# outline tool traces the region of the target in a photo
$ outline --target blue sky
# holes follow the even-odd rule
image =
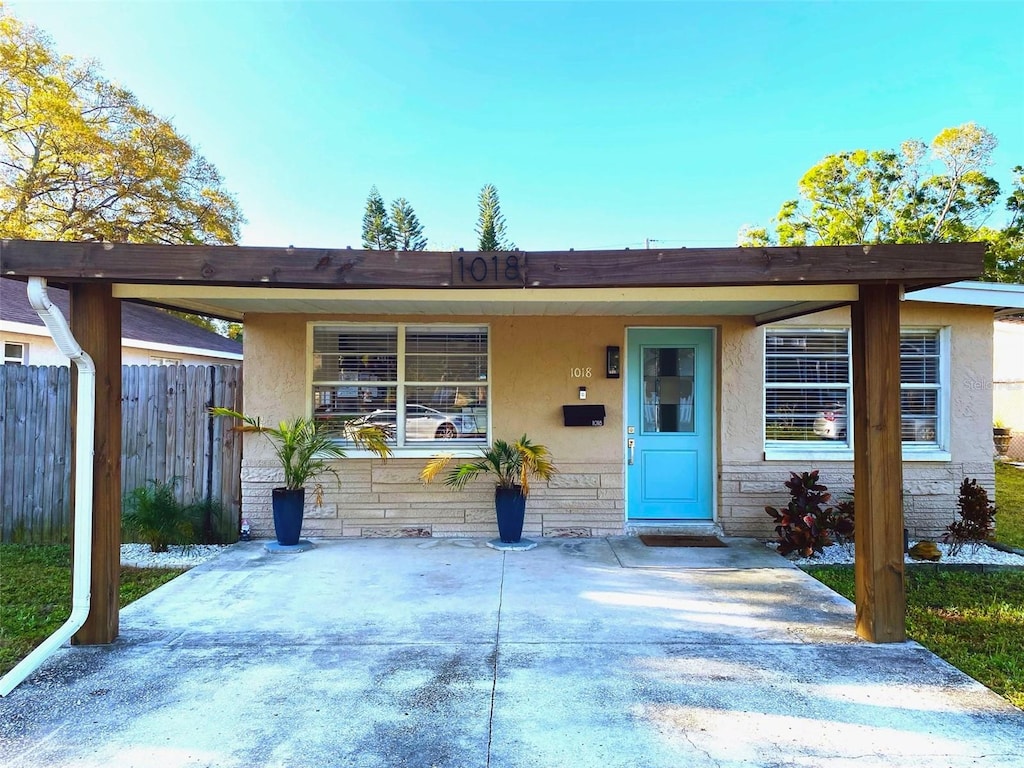
[[[665,246],[732,246],[741,224],[767,223],[807,169],[829,153],[858,148],[894,148],[910,137],[928,141],[944,128],[974,120],[1000,139],[990,172],[1007,188],[1012,166],[1024,163],[1024,2],[653,3],[52,2],[7,2],[12,13],[47,30],[63,53],[100,60],[105,72],[175,124],[219,168],[248,218],[241,241],[246,245],[359,247],[363,206],[370,186],[376,184],[387,201],[404,195],[416,209],[433,249],[475,248],[476,195],[486,182],[497,185],[510,236],[523,250],[642,247],[646,238]]]

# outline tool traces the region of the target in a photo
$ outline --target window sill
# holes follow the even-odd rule
[[[764,461],[787,461],[802,460],[825,461],[852,461],[854,457],[853,450],[845,446],[841,448],[815,447],[802,448],[772,448],[764,450]]]
[[[849,449],[806,448],[808,449],[769,449],[764,452],[764,461],[842,461],[849,462],[854,460],[854,451]],[[950,462],[952,458],[951,453],[937,448],[921,449],[904,447],[901,459],[905,462]]]
[[[389,460],[398,459],[414,459],[425,460],[441,454],[447,454],[457,459],[464,458],[478,458],[480,454],[479,448],[487,448],[482,444],[478,446],[461,446],[448,448],[444,446],[416,448],[394,448]],[[351,449],[346,451],[346,459],[381,459],[377,454],[366,450]],[[342,461],[345,459],[333,459],[329,457],[323,457],[333,461]]]

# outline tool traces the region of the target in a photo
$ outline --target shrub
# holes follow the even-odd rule
[[[977,484],[975,479],[965,478],[961,484],[958,501],[960,519],[948,525],[942,538],[949,546],[950,555],[955,555],[967,544],[971,544],[974,549],[993,537],[996,508],[989,500],[986,490]]]
[[[819,470],[798,474],[791,471],[791,477],[785,484],[792,497],[787,507],[781,510],[767,505],[764,510],[776,521],[775,531],[778,538],[778,550],[780,554],[787,555],[795,552],[802,556],[810,557],[832,543],[833,536],[841,540],[852,540],[854,527],[854,503],[852,497],[833,506],[827,504],[832,499],[827,487],[819,482]]]
[[[837,502],[833,508],[828,523],[829,529],[839,542],[852,542],[854,538],[855,524],[855,505],[852,491],[849,498]]]
[[[199,519],[199,512],[196,505],[183,505],[176,497],[174,491],[178,478],[174,478],[169,482],[151,480],[144,486],[137,487],[126,496],[122,518],[122,527],[126,535],[149,545],[152,552],[166,552],[169,544],[194,544],[197,539]]]

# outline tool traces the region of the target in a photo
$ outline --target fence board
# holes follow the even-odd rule
[[[211,418],[206,411],[211,403],[241,409],[241,369],[237,366],[124,366],[122,370],[122,491],[126,493],[152,480],[168,482],[177,476],[176,494],[183,503],[209,498],[222,504],[221,519],[213,521],[214,530],[229,542],[237,535],[241,501],[240,496],[241,441],[230,432],[227,420]],[[70,377],[68,367],[0,366],[0,538],[3,542],[50,543],[67,542],[70,529],[70,458],[72,449],[70,415]]]

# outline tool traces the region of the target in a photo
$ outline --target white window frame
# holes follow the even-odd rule
[[[150,355],[150,365],[178,365],[182,364],[182,360],[178,358],[173,358],[169,357]]]
[[[424,458],[443,452],[456,457],[478,457],[480,448],[490,446],[493,439],[492,403],[493,399],[492,374],[492,329],[489,323],[471,322],[457,323],[417,322],[413,321],[399,322],[309,321],[306,330],[306,373],[305,406],[306,416],[312,418],[314,413],[313,388],[318,383],[313,380],[314,369],[313,340],[315,328],[382,328],[395,329],[397,333],[397,378],[395,382],[396,411],[400,412],[396,418],[397,444],[392,446],[393,457]],[[487,392],[486,437],[482,442],[446,445],[443,440],[424,445],[404,446],[405,419],[399,418],[405,407],[405,391],[407,384],[405,379],[406,331],[410,327],[426,327],[439,329],[477,327],[487,330]],[[355,447],[345,449],[347,456],[354,458],[371,458],[378,456],[373,452]],[[430,382],[412,382],[411,386],[430,386]]]
[[[28,365],[28,360],[29,344],[21,341],[8,341],[6,340],[2,342],[4,346],[3,353],[3,364]],[[7,345],[15,345],[20,346],[21,350],[20,356],[7,355]]]
[[[777,326],[765,328],[762,337],[762,362],[761,377],[762,399],[761,419],[763,454],[766,461],[810,460],[815,461],[852,461],[854,456],[853,445],[853,404],[852,347],[849,328],[838,326]],[[847,333],[850,370],[850,382],[844,387],[848,390],[847,441],[771,441],[767,439],[767,396],[768,384],[765,380],[767,371],[767,337],[770,332],[804,334],[817,331],[843,331]],[[937,389],[937,426],[935,443],[901,442],[903,461],[947,462],[952,460],[950,448],[951,344],[951,328],[945,327],[908,325],[900,327],[900,333],[930,331],[937,333],[939,352],[939,385],[900,385],[902,391],[905,387],[913,389]]]

